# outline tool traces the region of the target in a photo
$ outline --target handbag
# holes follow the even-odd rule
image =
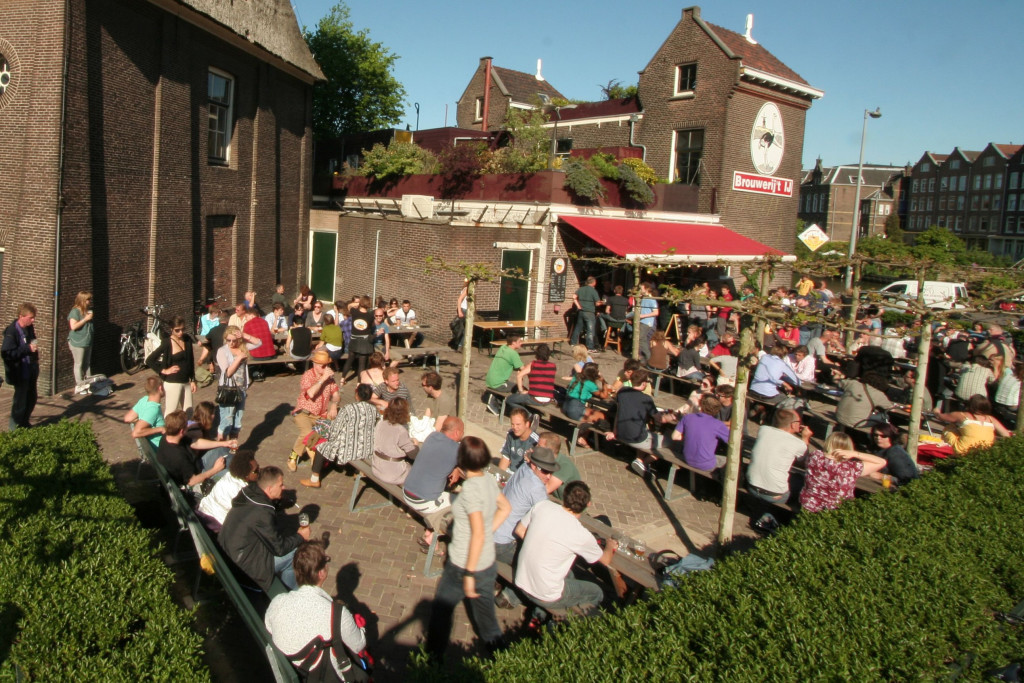
[[[239,405],[242,401],[243,394],[241,389],[235,386],[221,385],[218,388],[215,401],[219,406],[232,407]]]

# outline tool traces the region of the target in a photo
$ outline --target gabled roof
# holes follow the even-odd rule
[[[1010,157],[1022,148],[1022,145],[992,143],[992,146],[1000,152],[1005,159]]]
[[[820,184],[843,185],[856,185],[858,172],[858,164],[822,168],[823,176]],[[862,184],[868,186],[884,186],[893,176],[903,172],[903,167],[885,166],[863,166]]]
[[[551,98],[568,99],[545,80],[538,80],[535,75],[492,65],[492,78],[499,91],[516,102],[534,105],[538,93],[542,93]]]
[[[707,27],[712,30],[714,34],[726,46],[733,56],[739,57],[746,66],[805,85],[810,85],[806,81],[772,54],[760,44],[752,44],[742,35],[720,26],[708,22],[704,22]]]
[[[606,117],[615,117],[628,116],[642,111],[637,96],[628,98],[582,103],[577,104],[574,109],[563,109],[559,112],[561,121],[565,121]]]
[[[936,167],[945,161],[950,156],[945,154],[939,154],[926,151],[918,161],[914,165],[914,167],[918,166],[921,162],[926,161],[930,162],[932,165]],[[965,156],[971,154],[971,152],[962,152]]]
[[[225,2],[221,0],[149,0],[155,5],[165,7],[177,5],[187,7],[219,24],[241,39],[258,46],[270,54],[297,68],[315,80],[325,80],[324,74],[310,52],[300,30],[289,0],[248,0],[244,2]]]

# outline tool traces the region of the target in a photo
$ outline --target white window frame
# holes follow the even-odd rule
[[[474,105],[474,122],[478,122],[482,121],[483,111],[483,105],[484,99],[481,95],[480,97],[475,98]]]
[[[693,97],[697,80],[697,62],[689,62],[676,65],[674,70],[673,93],[673,97]],[[683,70],[692,67],[693,70],[692,87],[685,89],[680,89],[679,86]]]
[[[208,129],[208,163],[212,165],[229,165],[231,161],[231,143],[233,135],[233,113],[235,94],[235,78],[229,74],[213,67],[209,67],[207,85]],[[227,84],[227,98],[216,98],[211,95],[212,81],[214,77],[225,80]]]

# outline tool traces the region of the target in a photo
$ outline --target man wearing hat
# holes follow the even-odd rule
[[[516,526],[535,504],[548,498],[547,485],[553,474],[561,469],[551,448],[537,445],[525,454],[524,466],[520,466],[509,480],[502,492],[508,501],[511,508],[509,515],[504,522],[494,533],[496,560],[513,566],[516,549],[516,539],[514,532]],[[496,605],[507,609],[521,604],[514,591],[507,589],[496,597]]]
[[[337,416],[339,399],[339,386],[334,377],[334,372],[330,366],[331,360],[326,350],[318,350],[311,357],[312,366],[302,376],[297,404],[292,414],[299,433],[291,452],[287,466],[290,471],[296,471],[300,456],[306,449],[305,441],[317,421],[323,419],[332,420]]]

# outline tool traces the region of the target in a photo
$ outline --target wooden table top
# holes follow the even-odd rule
[[[474,321],[474,327],[491,330],[498,329],[508,329],[532,327],[551,327],[556,325],[555,321],[533,320],[511,320],[509,321]]]

